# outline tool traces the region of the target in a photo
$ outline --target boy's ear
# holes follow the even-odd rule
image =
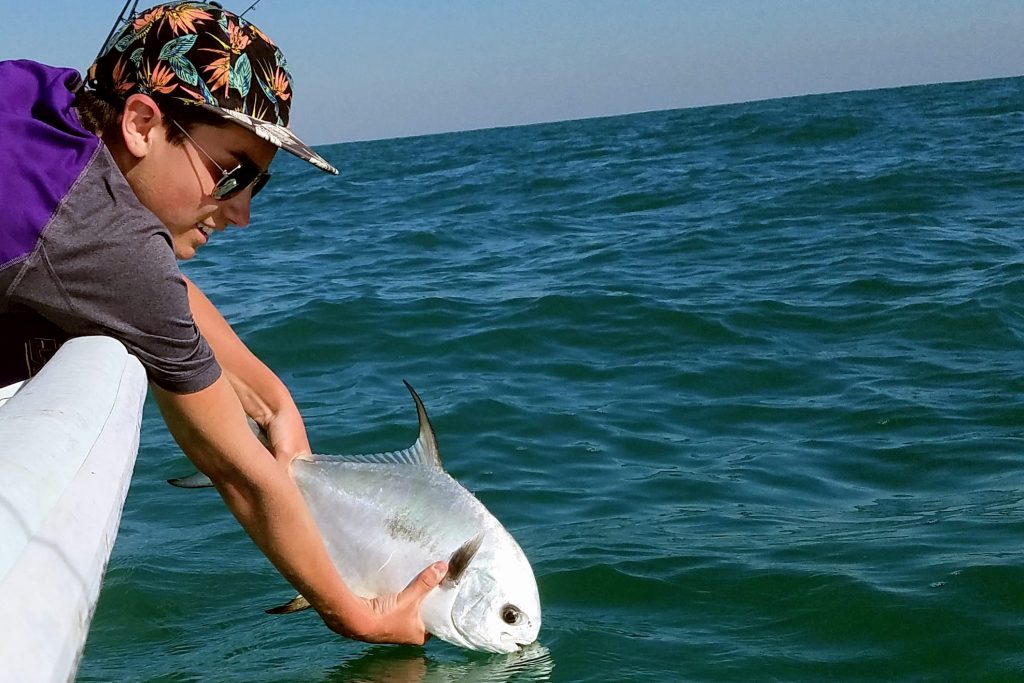
[[[143,94],[133,94],[125,102],[122,113],[120,125],[120,131],[126,149],[130,154],[138,159],[144,158],[149,152],[157,134],[164,135],[162,128],[165,120],[157,104],[150,96]]]

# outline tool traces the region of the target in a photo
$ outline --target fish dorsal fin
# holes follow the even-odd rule
[[[376,464],[398,464],[413,465],[443,470],[436,439],[425,408],[419,396],[409,383],[403,380],[413,399],[416,407],[419,427],[419,435],[413,445],[403,450],[373,454],[355,455],[314,455],[306,459],[314,462],[352,462]]]

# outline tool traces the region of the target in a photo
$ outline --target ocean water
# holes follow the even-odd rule
[[[82,681],[1024,681],[1024,78],[800,98],[324,147],[344,175],[335,179],[282,155],[248,229],[218,236],[185,269],[216,301],[246,341],[291,387],[318,453],[369,452],[406,447],[415,437],[415,414],[401,379],[416,387],[430,410],[447,468],[503,521],[532,560],[545,609],[539,646],[516,658],[469,653],[435,640],[423,648],[370,646],[337,638],[310,613],[272,618],[262,611],[293,596],[211,492],[174,490],[164,479],[192,471],[149,403],[131,492],[77,680]]]

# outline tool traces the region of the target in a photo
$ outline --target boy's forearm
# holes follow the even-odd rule
[[[255,543],[284,577],[305,597],[332,629],[349,637],[364,638],[373,631],[371,616],[363,602],[350,591],[340,579],[323,546],[322,540],[294,483],[283,469],[287,465],[275,460],[270,468],[283,471],[258,473],[255,478],[237,477],[214,483],[225,503]]]
[[[246,426],[240,404],[224,377],[203,391],[188,395],[175,395],[154,387],[154,395],[176,440],[195,465],[212,480],[229,508],[255,543],[287,580],[316,608],[331,629],[350,637],[364,638],[375,630],[374,616],[362,600],[353,594],[344,583],[327,554],[318,530],[298,489],[288,472],[288,463],[277,460],[259,443]]]
[[[194,283],[186,278],[190,307],[197,325],[212,349],[227,378],[242,404],[245,413],[255,419],[268,434],[275,454],[289,459],[299,454],[311,452],[301,416],[288,389],[272,370],[249,350],[212,303]]]

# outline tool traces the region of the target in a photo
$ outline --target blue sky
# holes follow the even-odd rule
[[[249,17],[282,46],[297,80],[292,127],[312,145],[677,108],[804,94],[1024,75],[1024,3],[1020,0],[425,0],[263,0]],[[25,58],[85,69],[124,1],[118,0],[16,2],[0,0],[0,59]],[[253,0],[222,3],[238,13]]]

